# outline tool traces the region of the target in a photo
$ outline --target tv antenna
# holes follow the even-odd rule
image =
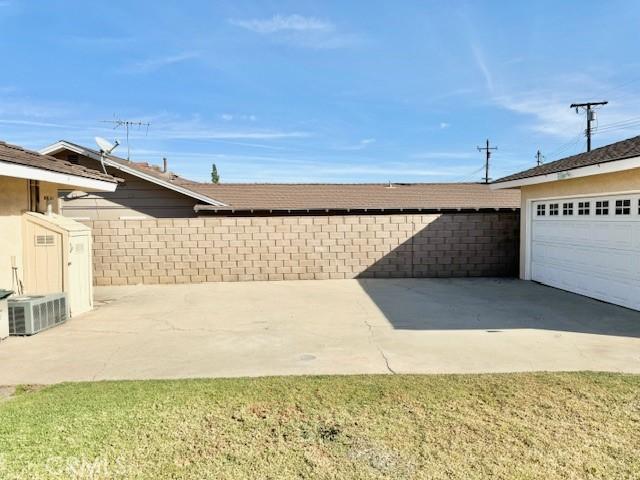
[[[107,174],[106,168],[104,164],[104,159],[106,155],[110,155],[111,153],[119,144],[118,140],[115,140],[113,144],[107,140],[101,137],[95,137],[96,144],[97,144],[100,150],[101,162],[102,167],[105,174]]]
[[[127,155],[127,161],[130,161],[129,131],[130,127],[137,127],[139,128],[146,127],[145,135],[148,134],[148,129],[151,124],[149,122],[135,121],[119,119],[112,120],[103,120],[102,123],[109,123],[114,125],[114,130],[121,126],[125,128],[126,133]]]

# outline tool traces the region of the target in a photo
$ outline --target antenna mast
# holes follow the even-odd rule
[[[129,132],[129,128],[133,126],[142,127],[146,127],[146,131],[145,136],[148,132],[149,126],[151,125],[149,122],[135,121],[119,119],[115,119],[113,120],[103,120],[102,123],[109,123],[114,125],[114,129],[123,126],[126,132],[127,154],[127,161],[130,161],[130,155]]]

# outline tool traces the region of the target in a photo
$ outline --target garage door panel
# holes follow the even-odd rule
[[[624,213],[616,212],[616,202],[618,198],[631,199],[631,206],[637,206],[640,195],[604,196],[609,202],[609,212],[595,215],[596,197],[572,200],[574,204],[573,214],[563,215],[562,206],[563,200],[549,200],[545,202],[535,202],[530,227],[531,234],[530,253],[532,279],[555,287],[640,310],[640,214],[632,209]],[[550,203],[560,203],[560,214],[556,216],[537,216],[538,203],[546,203],[548,212]],[[578,215],[578,202],[590,202],[589,212]]]
[[[568,245],[562,245],[551,243],[535,243],[533,247],[532,261],[535,266],[545,266],[545,268],[562,268],[568,271],[577,273],[584,272],[601,275],[607,278],[615,278],[622,276],[631,281],[639,277],[638,270],[639,260],[635,258],[629,259],[628,252],[621,250],[604,251],[601,249]]]

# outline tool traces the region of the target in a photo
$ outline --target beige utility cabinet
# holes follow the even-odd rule
[[[54,214],[44,214],[30,212],[23,214],[24,268],[24,289],[26,294],[33,295],[66,292],[71,316],[93,309],[92,245],[91,229],[85,225],[66,217]]]

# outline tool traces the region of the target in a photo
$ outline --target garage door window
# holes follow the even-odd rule
[[[569,203],[563,203],[563,215],[573,215],[573,208],[574,204],[571,202]]]
[[[630,209],[631,201],[628,199],[625,199],[621,200],[616,200],[616,204],[615,213],[617,215],[629,215],[630,213]]]
[[[537,205],[537,216],[545,216],[546,211],[545,210],[546,205],[544,204],[541,204]]]
[[[582,216],[585,215],[589,215],[590,213],[590,202],[578,202],[578,215]]]
[[[605,200],[606,201],[597,201],[596,204],[596,215],[608,215],[609,211],[609,201]]]
[[[559,213],[559,204],[557,203],[553,203],[549,205],[549,215],[552,216],[557,216]]]

